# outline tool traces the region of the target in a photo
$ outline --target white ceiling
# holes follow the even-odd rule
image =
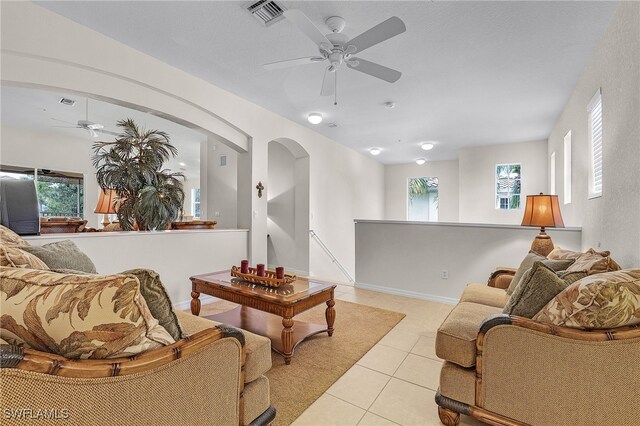
[[[340,72],[338,106],[333,106],[333,99],[319,96],[324,64],[314,64],[292,69],[265,71],[260,67],[263,63],[317,54],[316,47],[285,19],[265,29],[241,7],[246,1],[194,2],[171,1],[151,2],[80,1],[68,2],[44,1],[40,5],[302,124],[312,128],[341,143],[363,152],[372,147],[384,148],[378,159],[386,164],[405,163],[424,156],[431,160],[456,158],[460,147],[546,139],[577,81],[593,48],[600,39],[618,3],[612,2],[514,2],[282,1],[286,7],[300,9],[322,30],[328,32],[323,20],[337,14],[348,20],[344,32],[352,38],[394,14],[406,23],[407,32],[361,53],[361,57],[403,71],[398,83],[390,84],[352,70]],[[306,114],[321,111],[326,119],[321,125],[313,126],[306,121]],[[427,154],[419,148],[419,141],[437,140],[436,148]],[[397,102],[396,109],[384,108],[385,101]],[[329,122],[337,122],[338,128],[328,128]]]
[[[3,86],[0,92],[1,114],[1,124],[30,129],[41,132],[51,133],[55,132],[69,137],[86,139],[88,146],[96,140],[113,140],[114,136],[102,133],[95,140],[85,129],[62,127],[58,126],[74,126],[78,120],[86,120],[86,98],[75,94],[14,87]],[[183,172],[188,179],[199,179],[200,142],[208,140],[206,136],[196,131],[157,116],[94,99],[89,99],[89,112],[88,119],[93,122],[103,124],[106,131],[119,132],[116,121],[132,117],[140,127],[148,129],[158,129],[168,133],[172,144],[178,149],[178,156],[166,163],[166,167],[176,172]],[[75,106],[68,106],[58,103],[61,97],[69,98],[76,101]],[[185,162],[185,167],[179,164]]]

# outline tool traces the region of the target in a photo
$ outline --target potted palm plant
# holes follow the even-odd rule
[[[185,197],[182,183],[183,173],[174,173],[162,167],[164,163],[177,155],[177,149],[171,144],[168,134],[162,131],[141,129],[132,119],[118,121],[117,126],[122,128],[122,133],[117,136],[115,141],[94,143],[92,161],[97,170],[96,175],[99,186],[104,189],[114,189],[117,195],[117,214],[120,225],[124,230],[131,230],[135,227],[140,230],[158,230],[167,228],[178,216],[182,209]]]

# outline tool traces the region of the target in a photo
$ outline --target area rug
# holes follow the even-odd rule
[[[277,426],[289,425],[383,337],[405,316],[404,314],[339,300],[335,300],[336,317],[333,336],[329,338],[326,333],[311,337],[297,347],[290,365],[285,365],[283,358],[272,351],[273,368],[265,375],[269,378],[271,390],[271,402],[278,412],[272,425]],[[295,317],[295,319],[317,323],[325,323],[325,306],[321,305]],[[227,310],[236,305],[224,301],[211,304],[203,305],[201,315],[208,315]]]

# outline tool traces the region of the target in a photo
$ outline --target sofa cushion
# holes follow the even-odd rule
[[[548,259],[532,251],[530,251],[522,262],[512,280],[507,290],[507,294],[510,295],[514,292],[522,277],[533,265],[536,261],[540,261],[550,268],[555,271],[567,270],[575,261],[572,259]]]
[[[475,391],[476,373],[474,368],[464,368],[450,362],[445,361],[442,366],[440,374],[439,388],[441,395],[460,402],[471,405],[475,405]]]
[[[5,245],[10,246],[29,246],[29,243],[12,230],[0,224],[0,242]]]
[[[93,359],[127,357],[169,344],[174,343],[174,339],[158,323],[152,316],[139,291],[139,285],[136,277],[123,275],[103,276],[65,275],[46,270],[1,267],[0,272],[0,298],[2,315],[0,319],[0,336],[11,343],[38,350],[57,354],[72,359]]]
[[[251,333],[243,329],[242,331],[245,337],[245,353],[246,357],[245,370],[245,383],[248,383],[256,379],[265,373],[270,369],[272,364],[271,353],[271,343],[268,338]],[[183,311],[177,311],[176,313],[185,334],[191,335],[197,332],[221,324]]]
[[[564,278],[559,276],[551,269],[541,262],[535,262],[533,266],[523,277],[508,302],[504,308],[503,313],[513,315],[531,318],[537,314],[549,301],[563,290],[574,281],[586,276],[586,272],[567,272],[563,273]]]
[[[244,425],[248,425],[270,407],[270,392],[269,381],[265,376],[261,376],[256,379],[246,384],[243,391],[244,399]]]
[[[533,319],[537,321],[573,328],[588,329],[607,329],[640,324],[640,269],[627,269],[588,276],[572,284],[550,301]]]
[[[571,266],[567,268],[567,271],[586,271],[588,275],[596,274],[620,270],[620,266],[608,255],[608,251],[600,253],[590,248],[588,251],[580,255]]]
[[[487,305],[496,307],[503,308],[508,301],[509,297],[504,289],[498,288],[490,287],[485,284],[470,284],[465,287],[459,302],[469,302]]]
[[[490,315],[497,314],[502,312],[502,308],[467,302],[461,302],[455,307],[441,325],[437,332],[436,339],[436,355],[440,358],[454,363],[463,367],[471,367],[475,365],[476,357],[476,338],[483,321]]]
[[[42,246],[35,246],[23,247],[24,250],[38,257],[51,269],[70,269],[95,274],[96,270],[95,266],[89,257],[80,250],[72,240],[65,240],[46,244]]]
[[[0,244],[0,266],[15,267],[20,268],[41,269],[45,270],[49,269],[45,263],[37,257],[21,249],[17,246],[8,246],[4,244]]]
[[[152,270],[138,268],[121,272],[125,275],[134,275],[138,280],[140,284],[140,291],[151,313],[175,340],[185,337],[165,287],[162,282],[158,273]]]

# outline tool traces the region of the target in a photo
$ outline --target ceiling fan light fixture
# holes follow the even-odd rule
[[[310,113],[307,118],[310,123],[313,124],[318,124],[322,122],[323,118],[322,114],[321,113],[313,112],[315,113]]]
[[[426,163],[426,159],[424,158],[418,158],[420,159],[416,159],[415,161],[417,165],[424,165]]]
[[[376,156],[380,154],[382,150],[379,148],[371,148],[369,151],[371,155]]]
[[[432,143],[426,142],[421,144],[421,148],[426,151],[428,151],[434,148],[434,144]]]

